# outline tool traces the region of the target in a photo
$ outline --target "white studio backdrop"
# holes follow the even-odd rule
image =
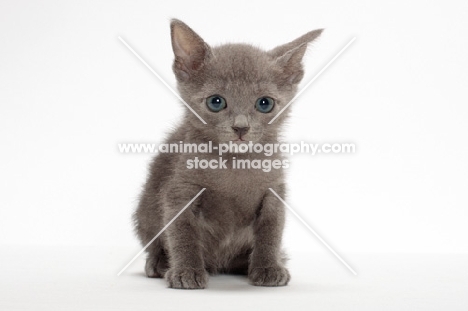
[[[175,17],[185,21],[209,43],[248,42],[268,49],[291,40],[315,28],[327,28],[322,37],[306,54],[304,86],[352,37],[357,39],[291,107],[293,113],[285,132],[290,142],[353,142],[358,150],[354,155],[293,156],[288,174],[289,190],[288,202],[315,230],[339,252],[468,252],[467,234],[468,118],[467,94],[468,4],[462,1],[394,1],[386,3],[366,1],[267,2],[240,1],[222,4],[218,1],[191,2],[121,1],[48,1],[36,2],[3,0],[0,7],[0,245],[56,245],[137,246],[130,218],[146,175],[146,168],[153,155],[145,154],[136,155],[120,154],[116,144],[126,142],[160,142],[182,114],[183,105],[117,40],[120,35],[171,85],[176,85],[171,69],[173,58],[169,34],[169,19]],[[287,249],[323,252],[323,246],[289,213],[285,242]]]

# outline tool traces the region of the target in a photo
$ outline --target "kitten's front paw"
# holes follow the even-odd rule
[[[261,268],[254,268],[249,271],[248,279],[249,279],[251,284],[257,286],[283,286],[287,285],[290,279],[290,275],[288,271],[285,267],[279,266],[273,266],[275,267]]]
[[[203,269],[179,268],[171,268],[165,273],[165,278],[170,288],[187,289],[201,289],[205,288],[208,282],[208,273]]]

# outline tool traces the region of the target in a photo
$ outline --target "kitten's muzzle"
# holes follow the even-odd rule
[[[235,134],[239,136],[240,139],[242,139],[242,136],[246,134],[249,131],[250,127],[232,127],[233,130]]]

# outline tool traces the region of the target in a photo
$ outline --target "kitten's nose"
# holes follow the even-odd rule
[[[239,137],[240,138],[247,133],[250,128],[251,127],[232,127],[232,128],[234,131]]]

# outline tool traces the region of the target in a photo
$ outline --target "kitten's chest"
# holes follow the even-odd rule
[[[262,168],[244,167],[240,167],[235,165],[232,157],[224,157],[223,160],[227,160],[224,165],[216,168],[194,169],[185,169],[183,172],[183,179],[206,189],[203,195],[202,203],[200,209],[206,221],[227,225],[234,224],[241,225],[247,225],[252,222],[262,203],[264,197],[270,187],[275,188],[278,184],[282,183],[283,176],[283,172],[277,169],[273,169],[266,173]],[[217,160],[219,157],[209,156],[199,156],[199,160]],[[236,161],[240,158],[236,156]]]
[[[228,161],[225,168],[209,170],[204,170],[201,174],[202,178],[198,179],[202,186],[224,197],[237,198],[241,201],[244,197],[248,202],[257,202],[259,198],[263,196],[269,187],[273,187],[282,177],[282,172],[273,170],[266,173],[262,168],[245,168],[235,167],[235,165],[232,161]]]
[[[213,170],[204,172],[203,177],[199,180],[206,189],[204,196],[203,209],[206,217],[219,223],[223,223],[227,222],[242,225],[247,225],[252,222],[257,212],[261,206],[264,197],[270,187],[277,183],[279,175],[274,173],[267,173],[260,170],[235,169],[229,168],[222,170]]]
[[[259,172],[248,170],[237,170],[229,169],[215,172],[208,172],[203,180],[203,186],[206,187],[211,199],[218,204],[222,204],[229,205],[229,208],[245,212],[256,209],[262,201],[266,188],[265,176],[262,176]]]

